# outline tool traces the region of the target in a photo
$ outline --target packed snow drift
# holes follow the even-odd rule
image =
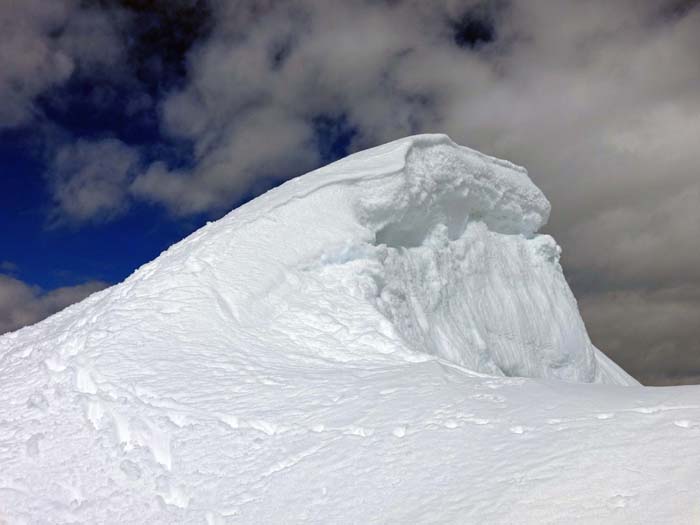
[[[536,233],[548,218],[550,205],[522,168],[457,145],[444,135],[420,135],[364,151],[282,185],[190,235],[124,281],[40,323],[0,338],[0,523],[442,523],[700,523],[700,387],[644,388],[591,344],[558,261],[560,249],[551,237]]]

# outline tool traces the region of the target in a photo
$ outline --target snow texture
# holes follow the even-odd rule
[[[550,236],[536,234],[548,217],[550,205],[522,168],[457,145],[444,135],[420,135],[364,151],[282,185],[189,236],[122,282],[40,323],[0,338],[0,523],[600,523],[700,523],[700,387],[644,388],[591,344],[558,262],[560,249]]]

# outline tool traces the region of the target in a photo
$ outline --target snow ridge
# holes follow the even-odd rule
[[[6,352],[36,338],[52,340],[47,368],[62,372],[75,358],[104,359],[105,347],[93,343],[98,334],[113,332],[115,326],[131,325],[134,330],[111,336],[115,346],[122,337],[151,339],[165,343],[189,325],[238,346],[237,331],[270,351],[287,338],[284,353],[290,360],[296,353],[313,358],[380,360],[393,353],[409,360],[421,360],[429,353],[477,372],[498,375],[557,378],[572,381],[633,384],[637,383],[591,345],[558,262],[559,248],[551,237],[535,233],[548,219],[550,204],[521,167],[457,145],[444,135],[418,135],[360,152],[278,187],[189,236],[140,269],[121,284],[97,294],[38,325],[0,338],[0,352]]]
[[[522,168],[457,145],[444,135],[417,135],[361,152],[282,185],[190,235],[122,282],[36,325],[0,337],[0,521],[35,522],[50,514],[55,522],[225,523],[230,522],[462,522],[473,511],[481,522],[498,523],[521,517],[524,509],[488,503],[507,491],[514,501],[526,501],[513,476],[539,469],[545,474],[532,482],[531,498],[545,498],[529,510],[533,522],[567,522],[573,517],[564,507],[551,514],[551,506],[585,493],[579,480],[602,476],[594,504],[579,507],[591,520],[607,515],[596,505],[635,506],[627,488],[650,495],[666,464],[651,472],[635,462],[638,478],[626,466],[674,438],[678,472],[695,480],[687,457],[696,442],[700,419],[693,389],[677,390],[677,400],[651,389],[622,388],[637,383],[591,344],[559,264],[559,248],[551,237],[536,233],[548,218],[550,205]],[[589,469],[559,485],[556,475],[569,460],[550,451],[549,442],[559,447],[583,446],[580,468]],[[603,424],[617,429],[608,448],[595,448]],[[660,506],[655,518],[666,519],[681,499]],[[646,433],[645,450],[629,448],[631,437]],[[435,494],[443,494],[450,503],[435,509]],[[435,462],[436,442],[446,461]],[[478,481],[485,491],[464,492]],[[649,421],[665,424],[658,433]]]

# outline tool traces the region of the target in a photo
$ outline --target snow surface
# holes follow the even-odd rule
[[[420,135],[367,150],[282,185],[189,236],[122,282],[40,323],[0,338],[0,523],[700,523],[700,387],[643,388],[591,344],[558,262],[559,248],[551,237],[535,233],[547,220],[550,205],[521,168],[455,144],[444,135]]]

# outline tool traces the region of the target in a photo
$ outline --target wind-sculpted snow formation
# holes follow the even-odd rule
[[[457,145],[444,135],[421,135],[364,151],[282,185],[192,234],[124,281],[38,324],[0,337],[0,522],[21,523],[527,523],[614,522],[694,523],[700,513],[700,388],[645,389],[591,344],[558,262],[559,248],[551,237],[536,233],[547,220],[550,205],[522,168]]]

